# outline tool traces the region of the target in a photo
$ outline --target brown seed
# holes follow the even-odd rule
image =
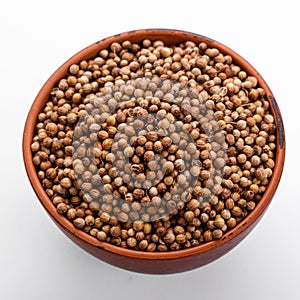
[[[216,158],[214,162],[215,166],[215,167],[219,169],[224,167],[225,165],[225,160],[222,158]]]
[[[180,244],[182,244],[186,242],[186,235],[184,234],[180,234],[176,235],[176,242]]]
[[[37,152],[40,148],[40,144],[37,142],[33,142],[31,145],[31,149],[33,152]]]
[[[150,252],[154,252],[156,249],[156,244],[154,243],[150,243],[147,248],[147,251]]]
[[[114,237],[119,237],[121,234],[121,228],[118,226],[112,226],[110,230],[110,234]]]
[[[80,69],[78,65],[77,65],[74,64],[70,66],[69,71],[70,73],[75,75],[79,72],[79,68]]]
[[[143,193],[145,192],[141,189],[138,188],[134,190],[133,193],[133,197],[136,199],[141,199],[143,198],[145,193]]]
[[[147,139],[153,142],[157,141],[158,137],[157,132],[153,131],[151,131],[146,134]]]
[[[161,55],[164,57],[169,57],[171,54],[171,49],[168,47],[162,47],[160,51],[161,51]]]
[[[222,210],[222,213],[221,211],[221,216],[226,220],[230,218],[231,215],[230,210],[231,209],[234,207],[234,201],[231,199],[227,199],[225,204],[227,209]],[[225,207],[221,208],[223,209]]]
[[[216,218],[216,219],[214,223],[216,227],[221,228],[225,225],[225,222],[223,218],[220,217]]]
[[[136,231],[140,231],[144,229],[144,222],[142,221],[137,220],[139,221],[134,221],[133,225],[132,225],[134,230]]]
[[[98,137],[103,140],[104,140],[108,138],[109,138],[109,136],[108,132],[107,132],[103,130],[101,130],[100,132],[99,130]]]
[[[86,215],[85,222],[88,226],[93,226],[95,222],[94,217],[92,215],[88,215],[87,217]]]
[[[209,217],[206,213],[202,213],[200,216],[200,218],[201,222],[205,224],[206,223],[208,222],[209,218]]]
[[[58,131],[58,128],[56,124],[54,123],[48,123],[45,128],[48,135],[51,136],[55,136]]]
[[[251,201],[247,202],[246,206],[248,210],[252,211],[255,207],[256,205],[254,201]]]
[[[256,177],[260,180],[263,180],[267,178],[265,170],[261,168],[259,168],[258,170],[257,168],[255,175],[256,173]]]
[[[98,231],[97,236],[96,236],[98,240],[102,241],[106,241],[107,239],[107,234],[103,231]]]
[[[231,211],[232,215],[236,217],[238,217],[242,215],[242,211],[240,207],[236,206],[234,206]]]
[[[161,153],[163,150],[163,146],[161,142],[162,141],[156,141],[153,145],[154,151],[159,152],[157,153]]]
[[[242,130],[246,129],[247,125],[247,122],[244,120],[239,120],[237,123],[237,128],[238,130]]]
[[[73,222],[74,226],[77,228],[81,229],[85,226],[85,222],[83,218],[76,218]]]
[[[165,240],[163,241],[169,244],[173,243],[174,242],[176,237],[175,236],[173,232],[171,231],[169,232],[165,235],[163,239]]]
[[[71,182],[70,178],[63,178],[60,182],[60,184],[62,187],[67,189],[71,187],[72,186],[72,182]]]
[[[165,162],[162,169],[164,170],[162,171],[166,173],[164,174],[169,174],[173,172],[174,170],[174,164],[172,162],[168,161],[166,162]]]
[[[201,169],[199,166],[192,166],[192,168],[190,170],[191,175],[194,176],[199,176]]]
[[[110,126],[114,126],[116,123],[116,118],[113,116],[109,116],[106,120],[107,125]]]
[[[163,146],[166,147],[170,147],[172,143],[172,139],[169,137],[164,137],[161,142],[162,142]]]
[[[61,214],[65,214],[68,210],[68,206],[64,203],[62,202],[57,205],[57,211]]]
[[[118,111],[116,117],[116,122],[121,123],[125,122],[126,120],[126,116],[122,111]]]
[[[126,147],[124,150],[124,154],[125,156],[130,158],[131,157],[134,155],[134,148],[132,147]]]
[[[235,218],[231,218],[227,221],[227,225],[229,229],[231,229],[235,227],[237,223],[236,224],[236,219]]]
[[[148,245],[148,241],[147,240],[144,240],[140,241],[139,245],[139,249],[142,250],[143,250],[147,249]]]
[[[72,102],[76,104],[79,104],[81,101],[82,97],[80,93],[74,93],[72,97]]]
[[[155,155],[153,151],[146,151],[144,154],[144,160],[147,162],[151,160]]]
[[[221,229],[215,229],[212,234],[214,239],[220,239],[223,235],[223,233]]]
[[[145,223],[144,225],[144,229],[143,230],[145,234],[149,234],[152,230],[152,225],[148,223]]]
[[[74,219],[75,217],[76,219],[76,209],[72,208],[70,208],[67,212],[67,218],[70,220]]]
[[[184,217],[187,222],[189,222],[193,221],[193,220],[195,216],[193,211],[188,211],[184,213]]]
[[[192,211],[194,211],[199,208],[200,204],[200,202],[196,199],[191,199],[187,204],[187,208]]]
[[[109,222],[110,218],[110,215],[108,213],[104,212],[102,214],[101,212],[100,219],[102,222]]]
[[[104,150],[110,150],[113,144],[113,139],[109,138],[105,140],[104,140],[102,144]]]
[[[210,230],[206,230],[208,231],[205,231],[203,235],[204,241],[208,242],[211,241],[212,241],[213,237],[212,232]]]
[[[55,168],[50,168],[46,170],[46,175],[49,179],[53,179],[57,176],[57,172]]]

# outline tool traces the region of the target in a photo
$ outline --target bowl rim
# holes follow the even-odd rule
[[[250,63],[234,51],[221,43],[199,34],[175,29],[142,29],[129,31],[102,39],[78,52],[61,65],[49,78],[42,87],[36,97],[29,110],[24,129],[22,145],[24,165],[31,185],[37,197],[50,216],[55,221],[66,231],[74,235],[85,243],[116,255],[132,258],[151,260],[169,260],[182,258],[207,252],[223,245],[234,239],[253,224],[258,219],[262,216],[272,199],[278,186],[283,171],[286,146],[284,128],[281,115],[276,101],[268,85],[262,77]],[[171,34],[176,35],[179,40],[197,40],[197,43],[203,41],[210,47],[214,47],[231,56],[234,62],[249,74],[257,77],[259,85],[265,90],[276,125],[276,154],[275,165],[271,180],[263,196],[253,211],[234,228],[224,234],[220,240],[215,240],[201,244],[197,246],[181,250],[162,252],[147,252],[122,248],[99,240],[77,228],[65,217],[59,214],[44,190],[40,182],[34,165],[32,161],[31,143],[35,129],[36,119],[38,114],[48,99],[49,92],[59,79],[65,75],[69,66],[82,60],[94,56],[91,54],[105,48],[111,43],[123,41],[127,39],[139,41],[146,38],[154,40],[156,39],[170,38]]]

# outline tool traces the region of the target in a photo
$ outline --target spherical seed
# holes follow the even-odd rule
[[[187,222],[189,222],[193,221],[193,220],[195,216],[194,212],[192,211],[188,211],[184,213],[184,217]]]
[[[201,222],[204,224],[208,222],[209,218],[208,214],[206,213],[201,213],[200,218]]]
[[[68,208],[67,214],[67,218],[70,220],[74,219],[76,216],[76,209],[72,208],[70,208],[69,210]]]
[[[220,239],[223,235],[223,233],[221,229],[215,229],[212,234],[214,239]]]
[[[239,120],[237,123],[237,128],[238,130],[242,130],[246,129],[247,125],[247,122],[244,120]]]
[[[163,239],[165,243],[166,243],[170,244],[174,242],[176,238],[173,232],[171,231],[169,232],[165,235]]]
[[[145,223],[144,225],[144,229],[143,230],[145,234],[149,234],[152,230],[152,225],[148,223]]]
[[[155,151],[159,153],[161,153],[163,150],[163,146],[161,141],[156,141],[153,145],[154,152]]]
[[[57,134],[58,129],[57,125],[54,123],[48,123],[45,128],[48,135],[51,136],[55,136],[56,132]]]
[[[265,170],[262,168],[258,168],[260,169],[257,169],[255,173],[256,177],[260,180],[263,180],[267,178]]]
[[[167,174],[169,174],[173,172],[174,170],[174,164],[172,162],[168,161],[164,163],[163,167],[163,171]]]
[[[67,189],[71,187],[72,186],[72,182],[71,182],[70,178],[64,178],[60,181],[60,185],[64,188],[68,188]]]
[[[175,237],[177,243],[182,244],[186,242],[186,235],[184,234],[180,234],[176,235],[176,239]]]
[[[93,226],[95,222],[95,220],[93,216],[91,215],[89,215],[85,217],[85,221],[86,225],[91,226]]]
[[[221,228],[225,225],[225,222],[223,218],[220,217],[216,218],[216,219],[214,223],[216,227]]]
[[[216,158],[214,162],[214,164],[216,167],[216,168],[220,169],[218,168],[223,168],[225,165],[225,160],[222,158]]]
[[[85,222],[83,218],[76,218],[73,222],[74,226],[77,228],[81,229],[85,226]]]
[[[112,226],[110,230],[110,234],[114,237],[119,237],[121,234],[121,228],[118,226]]]
[[[265,166],[268,168],[273,169],[275,165],[275,163],[273,159],[270,158],[266,161]]]
[[[247,202],[246,206],[249,211],[255,210],[253,209],[257,206],[256,205],[254,201],[251,201]]]
[[[247,156],[246,155],[242,153],[243,154],[239,154],[237,158],[238,163],[243,164],[247,161]]]
[[[192,168],[190,170],[191,175],[194,176],[199,176],[201,169],[199,166],[192,166]]]
[[[172,139],[169,137],[164,137],[161,142],[162,142],[163,146],[166,147],[170,147],[172,143]]]
[[[154,243],[150,243],[149,245],[148,243],[147,251],[150,252],[154,252],[156,249],[156,244]]]
[[[223,219],[228,220],[231,216],[230,210],[228,209],[224,209],[221,213],[221,215]],[[233,204],[234,206],[234,203]]]
[[[145,193],[143,193],[145,192],[141,189],[138,188],[134,190],[133,193],[133,197],[136,199],[141,199],[143,198]]]
[[[37,152],[40,148],[40,144],[37,142],[33,142],[31,145],[31,149],[33,152]]]
[[[68,206],[64,203],[62,202],[57,205],[57,211],[61,214],[65,214],[68,210]]]
[[[132,147],[126,147],[124,150],[124,155],[127,157],[132,157],[134,154],[134,148]]]
[[[161,51],[161,55],[164,57],[169,57],[171,54],[171,49],[168,47],[162,47],[160,51]]]
[[[134,221],[133,225],[132,225],[134,230],[136,231],[140,231],[144,229],[144,222],[142,221],[136,220],[138,221]]]
[[[96,236],[98,240],[102,241],[106,241],[107,239],[107,234],[103,231],[98,231],[97,235]]]
[[[272,115],[271,114],[267,114],[264,116],[264,120],[267,124],[274,123],[274,119]]]
[[[149,162],[155,155],[153,151],[146,151],[144,154],[144,161]]]
[[[242,211],[240,207],[236,206],[234,206],[231,211],[231,212],[234,217],[238,217],[242,215]]]
[[[196,199],[191,199],[187,204],[187,208],[192,211],[193,211],[199,208],[200,204],[200,202]]]
[[[235,227],[237,223],[235,218],[230,218],[226,223],[229,229],[231,229]]]
[[[144,240],[140,241],[139,245],[139,249],[142,250],[143,250],[147,249],[148,245],[148,241],[147,240]]]
[[[110,215],[108,213],[104,212],[99,215],[101,216],[99,216],[101,221],[104,222],[109,222],[110,218]]]
[[[212,232],[209,230],[208,230],[204,232],[203,237],[205,242],[207,242],[212,241],[213,237]]]

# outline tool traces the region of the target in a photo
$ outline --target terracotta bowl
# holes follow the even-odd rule
[[[39,200],[53,220],[58,226],[69,238],[86,251],[100,259],[113,265],[132,271],[155,274],[163,274],[187,271],[204,265],[220,257],[232,249],[246,237],[260,220],[270,203],[279,183],[283,168],[285,153],[285,140],[284,129],[281,115],[274,96],[265,81],[255,69],[244,59],[232,50],[218,42],[200,35],[188,32],[163,29],[148,29],[126,32],[100,40],[79,52],[63,64],[47,81],[41,89],[33,103],[28,115],[24,130],[23,141],[23,154],[26,170],[31,184]],[[37,117],[48,99],[49,94],[55,85],[66,73],[70,64],[75,64],[84,59],[88,59],[96,55],[101,49],[105,49],[112,43],[127,40],[134,42],[139,42],[146,38],[152,40],[161,40],[170,45],[189,40],[196,43],[205,42],[211,47],[217,48],[223,53],[231,55],[234,61],[250,75],[256,76],[260,85],[266,92],[277,127],[276,154],[276,162],[274,172],[270,183],[264,195],[255,208],[246,218],[233,229],[227,233],[219,240],[210,242],[191,248],[172,252],[158,253],[153,253],[130,250],[104,243],[74,227],[72,223],[59,214],[43,189],[32,161],[32,155],[30,147],[34,132]]]

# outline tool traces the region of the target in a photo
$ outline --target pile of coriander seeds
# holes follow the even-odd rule
[[[70,66],[68,72],[53,89],[46,104],[38,118],[31,148],[38,176],[45,191],[59,213],[63,215],[77,228],[104,242],[128,249],[144,251],[171,251],[184,249],[222,238],[224,234],[235,227],[254,209],[266,190],[272,175],[275,163],[276,126],[263,89],[259,86],[256,78],[248,74],[234,63],[231,56],[223,54],[216,48],[210,48],[203,42],[199,44],[189,41],[171,47],[160,41],[145,40],[140,43],[123,42],[111,44],[109,48],[99,52],[97,56]]]

